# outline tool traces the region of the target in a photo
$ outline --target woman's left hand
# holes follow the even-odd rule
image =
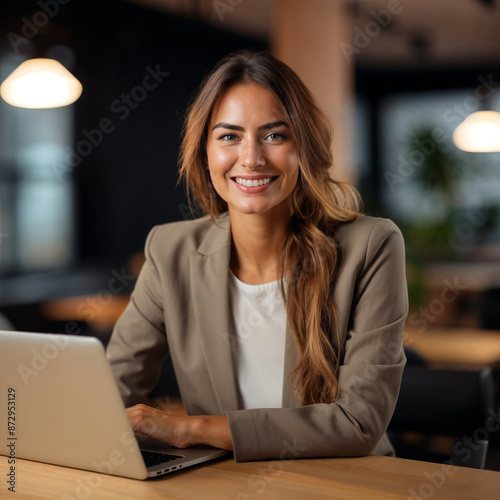
[[[233,450],[228,421],[224,415],[208,416],[195,416],[173,415],[160,410],[143,404],[140,404],[126,409],[132,427],[137,436],[148,438],[153,438],[179,448],[184,448],[198,444],[204,444],[229,450]]]

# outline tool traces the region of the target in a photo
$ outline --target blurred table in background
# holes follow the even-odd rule
[[[98,294],[85,296],[57,299],[44,303],[41,308],[44,315],[49,319],[53,321],[70,322],[70,321],[87,323],[92,330],[104,332],[111,331],[115,323],[127,305],[130,299],[129,295]]]
[[[104,337],[109,336],[116,322],[128,304],[133,284],[143,265],[145,260],[143,252],[137,252],[130,256],[125,267],[120,272],[113,268],[110,272],[111,277],[108,281],[107,286],[101,289],[97,293],[66,298],[59,298],[45,302],[41,307],[42,312],[46,318],[53,321],[72,322],[85,322],[91,330]]]
[[[476,367],[487,366],[494,370],[500,368],[500,331],[474,329],[430,328],[430,327],[421,332],[416,329],[406,328],[403,339],[405,347],[412,349],[423,357],[429,364],[439,366]]]

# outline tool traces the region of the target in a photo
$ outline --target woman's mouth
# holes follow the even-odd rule
[[[270,184],[277,179],[277,176],[267,176],[269,177],[249,178],[237,177],[233,177],[232,180],[241,186],[246,187],[258,187]]]

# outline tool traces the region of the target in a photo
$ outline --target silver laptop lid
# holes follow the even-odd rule
[[[148,474],[111,371],[102,344],[96,338],[0,331],[0,429],[8,429],[8,438],[0,441],[0,454],[9,456],[13,449],[16,457],[134,478],[144,479]]]

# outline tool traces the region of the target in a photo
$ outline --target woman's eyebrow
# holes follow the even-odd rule
[[[265,124],[259,127],[259,130],[266,130],[279,127],[282,126],[288,127],[288,123],[284,121],[280,120],[272,122]]]
[[[219,122],[211,129],[214,130],[218,128],[223,128],[231,130],[240,131],[244,131],[244,127],[238,125],[234,125],[226,122]],[[282,126],[288,127],[288,123],[281,120],[276,121],[272,122],[259,126],[258,130],[266,130]]]
[[[231,124],[226,122],[220,122],[211,129],[214,130],[218,128],[223,128],[238,131],[244,131],[244,128],[240,126]]]

